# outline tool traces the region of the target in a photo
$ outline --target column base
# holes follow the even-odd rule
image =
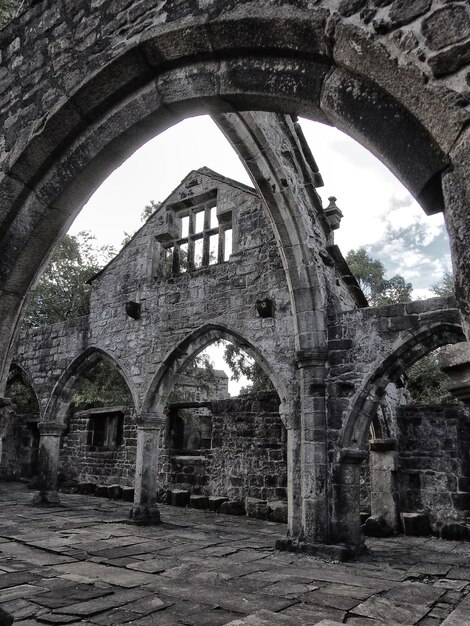
[[[160,513],[156,505],[139,505],[132,508],[130,512],[130,519],[132,523],[139,525],[156,525],[161,523]]]
[[[53,506],[55,507],[60,506],[60,501],[58,493],[55,491],[41,491],[34,496],[32,502],[33,506]]]
[[[275,541],[275,549],[282,551],[301,553],[321,558],[326,560],[343,561],[353,560],[358,556],[365,551],[364,543],[359,546],[352,546],[345,544],[324,544],[298,540],[298,539],[283,538]]]

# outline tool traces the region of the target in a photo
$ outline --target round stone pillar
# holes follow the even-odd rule
[[[4,397],[0,397],[0,467],[2,462],[3,450],[3,441],[9,427],[13,419],[14,414],[15,410],[15,406],[12,400],[8,398]]]
[[[37,425],[40,432],[40,438],[38,458],[38,475],[37,486],[40,492],[33,499],[33,505],[38,506],[56,506],[60,505],[60,500],[57,491],[57,480],[60,446],[60,439],[65,429],[65,425],[55,422],[41,422]]]
[[[137,440],[136,469],[134,489],[134,504],[130,514],[131,519],[138,524],[160,524],[160,514],[156,504],[156,499],[158,468],[158,457],[161,432],[165,423],[165,419],[153,414],[140,415],[140,421],[137,425]]]

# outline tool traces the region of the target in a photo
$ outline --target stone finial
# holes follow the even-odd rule
[[[331,229],[334,230],[338,229],[343,215],[341,211],[336,204],[336,197],[332,196],[328,198],[329,200],[329,204],[324,210],[325,215]]]

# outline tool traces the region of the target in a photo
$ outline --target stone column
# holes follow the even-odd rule
[[[141,421],[137,426],[137,443],[134,503],[130,516],[134,523],[141,524],[160,524],[160,514],[156,504],[156,499],[158,468],[158,456],[161,432],[166,420],[152,414],[146,414],[140,417]]]
[[[1,467],[3,452],[3,441],[7,431],[14,416],[15,406],[12,400],[8,398],[4,397],[0,397],[0,467]]]
[[[397,503],[397,497],[395,480],[395,476],[397,456],[397,444],[395,439],[378,439],[370,442],[370,453],[369,457],[370,467],[370,482],[371,490],[370,494],[371,500],[371,517],[376,519],[382,518],[385,523],[387,528],[394,532],[398,531],[398,521],[399,515]]]
[[[367,452],[355,449],[341,449],[338,459],[333,472],[333,522],[331,528],[331,538],[334,543],[343,547],[342,558],[351,558],[361,553],[364,547],[364,539],[361,528],[360,515],[360,466],[367,456]]]
[[[327,428],[325,392],[325,366],[326,352],[319,348],[315,353],[298,361],[301,402],[301,410],[299,430],[291,434],[291,444],[296,445],[296,450],[291,450],[291,459],[298,464],[291,471],[292,480],[299,482],[298,497],[301,501],[296,504],[300,510],[293,512],[292,520],[295,524],[292,533],[286,538],[276,542],[276,548],[285,550],[297,551],[324,556],[337,556],[335,548],[330,545],[329,530],[328,487]]]
[[[38,506],[59,506],[60,502],[57,490],[57,480],[60,446],[60,438],[65,429],[65,425],[55,422],[40,422],[38,426],[40,433],[40,440],[38,458],[38,477],[37,486],[40,492],[33,499],[33,505]]]

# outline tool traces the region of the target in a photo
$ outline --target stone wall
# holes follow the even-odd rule
[[[211,408],[213,419],[213,446],[208,489],[212,495],[219,495],[242,500],[247,496],[268,500],[285,500],[287,483],[286,456],[286,433],[279,415],[279,400],[274,393],[261,393],[254,396],[241,397],[235,400],[225,400],[212,403]]]
[[[88,438],[89,422],[92,415],[96,414],[96,410],[88,410],[78,411],[69,416],[67,432],[62,438],[59,469],[60,477],[66,481],[89,482],[105,485],[118,484],[125,486],[133,486],[135,475],[136,441],[136,435],[135,414],[131,409],[123,407],[116,407],[123,413],[123,436],[118,445],[107,447],[90,445]]]
[[[286,434],[279,415],[279,400],[275,392],[263,392],[245,396],[211,402],[209,407],[212,414],[212,448],[190,454],[168,450],[166,435],[162,435],[159,487],[163,489],[185,489],[194,494],[225,496],[243,501],[247,496],[270,500],[285,500],[287,480],[286,459]],[[118,484],[131,487],[134,483],[136,444],[136,426],[134,412],[120,407],[124,414],[123,438],[121,444],[112,449],[90,445],[88,441],[89,419],[97,410],[79,411],[70,416],[68,431],[62,439],[60,458],[60,472],[62,480],[93,483],[103,485]]]
[[[398,464],[397,479],[401,512],[414,512],[423,511],[429,514],[432,529],[437,533],[441,524],[464,520],[470,508],[470,411],[466,408],[458,406],[417,406],[415,407],[401,407],[398,412],[399,437],[398,442]]]

